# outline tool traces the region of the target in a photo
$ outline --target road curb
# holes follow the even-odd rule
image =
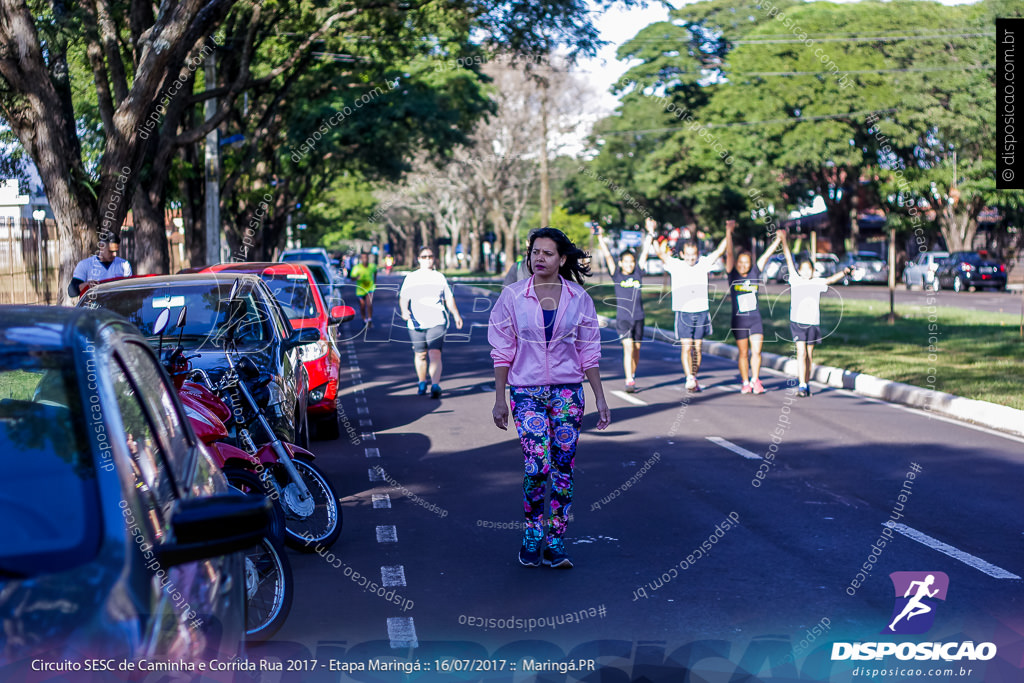
[[[907,384],[831,366],[815,365],[811,379],[831,387],[849,390],[861,395],[893,403],[905,405],[938,415],[948,417],[1016,436],[1024,436],[1024,411],[993,403],[962,397],[939,391]],[[768,367],[791,376],[797,376],[797,362],[795,358],[768,352],[762,352],[762,367]],[[735,360],[739,357],[736,346],[720,342],[706,341],[703,346],[704,353]],[[658,327],[644,336],[654,340],[677,344],[674,338]]]
[[[830,387],[849,390],[860,395],[892,403],[900,404],[1012,435],[1024,437],[1024,411],[989,402],[966,398],[935,390],[907,384],[831,366],[815,365],[811,379]],[[762,367],[768,367],[794,377],[798,375],[796,358],[768,352],[762,352]],[[739,357],[735,346],[721,342],[706,341],[703,346],[704,353],[735,360]],[[645,330],[645,339],[677,345],[677,340],[659,327]],[[468,285],[459,285],[481,295],[494,295],[492,291]],[[598,315],[602,327],[613,326],[613,319]]]

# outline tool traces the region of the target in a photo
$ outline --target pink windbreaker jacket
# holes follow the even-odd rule
[[[509,366],[508,384],[512,386],[534,386],[581,383],[585,378],[585,371],[600,364],[600,339],[598,322],[594,302],[579,284],[561,278],[563,289],[554,322],[554,329],[550,343],[546,341],[542,307],[533,287],[534,277],[507,286],[500,295],[490,315],[488,331],[488,341],[492,347],[491,355],[495,367]]]

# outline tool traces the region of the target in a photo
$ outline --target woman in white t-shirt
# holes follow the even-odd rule
[[[791,300],[790,329],[796,344],[798,367],[798,396],[805,397],[810,395],[809,381],[813,364],[813,347],[822,340],[820,329],[820,298],[830,285],[842,279],[849,274],[850,268],[838,272],[827,278],[815,277],[813,264],[808,260],[802,259],[798,268],[794,266],[794,262],[785,231],[780,231],[783,250],[788,269]]]
[[[401,319],[406,320],[414,352],[414,364],[418,379],[418,395],[426,395],[429,374],[432,398],[440,398],[442,389],[439,384],[442,368],[442,347],[448,324],[448,317],[446,313],[450,313],[458,329],[462,329],[463,321],[458,310],[450,287],[445,277],[434,269],[434,254],[430,246],[419,249],[418,260],[419,268],[406,276],[399,293]]]

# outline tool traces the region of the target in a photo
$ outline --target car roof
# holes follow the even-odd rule
[[[229,283],[233,280],[252,281],[260,281],[257,276],[249,273],[215,272],[205,272],[201,273],[190,273],[171,275],[143,276],[120,279],[113,281],[101,281],[93,289],[104,291],[112,289],[131,289],[154,288],[164,286],[184,286],[196,284],[220,284]]]
[[[97,340],[101,329],[108,325],[115,324],[123,328],[123,332],[138,334],[134,327],[117,314],[103,309],[76,308],[61,306],[50,306],[0,305],[0,350],[32,346],[55,350],[75,348],[84,343]]]
[[[306,264],[302,262],[235,262],[218,264],[204,268],[201,272],[233,273],[270,274],[298,274],[309,275]]]

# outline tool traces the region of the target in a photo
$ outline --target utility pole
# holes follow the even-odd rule
[[[541,128],[540,173],[541,184],[540,189],[540,227],[544,227],[549,225],[552,211],[550,189],[550,180],[548,158],[548,85],[547,78],[540,78],[541,92],[540,106],[541,110]]]
[[[212,265],[221,262],[221,223],[219,205],[220,159],[219,150],[219,129],[215,128],[206,135],[205,144],[205,256],[206,265]],[[206,59],[204,68],[205,78],[205,88],[210,89],[216,87],[216,55],[211,55]],[[205,101],[204,118],[208,121],[215,116],[218,108],[216,98],[211,98]]]

